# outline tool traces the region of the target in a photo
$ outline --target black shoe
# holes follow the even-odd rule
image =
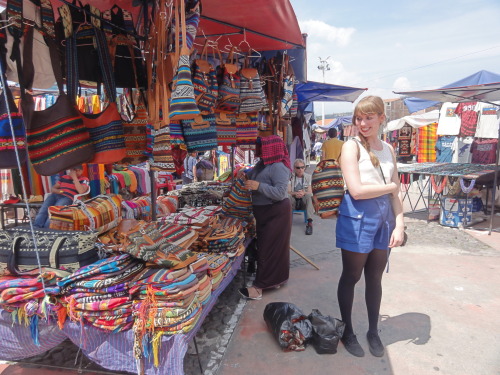
[[[312,235],[313,233],[313,228],[311,223],[309,223],[306,225],[306,229],[305,234],[308,235]]]
[[[379,333],[375,333],[367,332],[367,338],[371,354],[377,357],[382,357],[384,354],[384,347],[382,343],[378,334]]]
[[[353,334],[349,334],[342,337],[341,340],[344,345],[344,346],[349,353],[357,357],[364,357],[365,354],[363,349],[359,343],[356,337],[357,336]]]

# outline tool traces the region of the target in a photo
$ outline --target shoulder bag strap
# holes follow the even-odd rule
[[[67,238],[65,237],[57,237],[54,241],[51,247],[49,254],[49,267],[57,269],[58,267],[59,269],[59,259],[58,254],[60,250]]]
[[[23,273],[18,269],[17,264],[17,255],[19,251],[20,243],[22,242],[23,238],[24,237],[19,236],[14,238],[11,245],[11,252],[8,259],[7,264],[7,269],[11,275],[18,275]]]

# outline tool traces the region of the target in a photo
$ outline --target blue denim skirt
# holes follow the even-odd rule
[[[338,211],[338,215],[336,227],[336,246],[339,248],[360,253],[368,253],[375,249],[387,250],[392,232],[395,227],[395,219],[392,207],[390,194],[375,198],[358,200],[354,199],[346,192]]]

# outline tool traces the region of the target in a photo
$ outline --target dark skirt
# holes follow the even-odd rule
[[[287,198],[279,202],[268,205],[253,205],[253,212],[256,219],[257,247],[257,271],[254,286],[261,289],[272,288],[285,283],[289,277],[290,255],[290,240],[292,219],[289,199]]]

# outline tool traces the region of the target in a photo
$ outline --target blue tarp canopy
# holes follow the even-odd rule
[[[314,130],[318,128],[325,131],[333,127],[337,128],[338,129],[345,125],[351,125],[352,123],[352,116],[342,116],[335,119],[334,119],[327,124],[324,125],[314,124],[312,129]]]
[[[299,109],[303,108],[311,102],[319,101],[320,102],[345,102],[343,101],[354,102],[367,88],[360,88],[344,86],[322,83],[311,81],[304,83],[300,83],[296,85],[295,90],[297,94],[299,106]]]
[[[411,114],[418,111],[441,103],[444,101],[457,102],[464,101],[464,98],[454,97],[445,98],[445,100],[441,100],[441,98],[433,98],[430,93],[437,92],[443,92],[444,89],[449,88],[463,88],[466,86],[473,86],[500,82],[500,75],[484,70],[478,72],[453,83],[447,85],[439,89],[411,92],[394,92],[397,94],[410,95],[414,95],[419,97],[409,97],[404,99],[404,102]],[[471,97],[470,93],[466,95],[469,96],[471,101],[480,101],[480,98]],[[438,99],[438,101],[434,101],[431,99]]]

